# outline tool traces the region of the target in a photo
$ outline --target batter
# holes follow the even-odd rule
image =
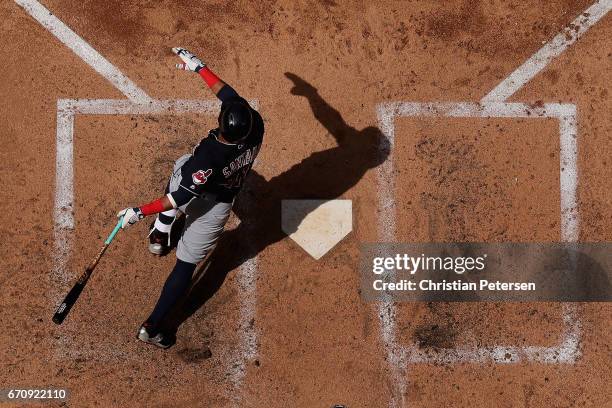
[[[185,224],[176,251],[177,262],[165,283],[156,306],[138,331],[137,338],[142,341],[163,348],[168,348],[175,343],[174,335],[160,330],[160,326],[164,318],[181,297],[185,295],[190,285],[192,276],[197,264],[214,248],[228,219],[234,201],[261,147],[264,131],[264,125],[261,116],[231,87],[214,74],[203,62],[184,48],[173,48],[173,52],[184,61],[178,68],[198,73],[212,91],[222,102],[218,120],[219,127],[210,131],[193,150],[176,161],[163,197],[139,207],[127,208],[118,213],[118,217],[123,217],[122,228],[126,228],[147,216],[158,214],[149,234],[149,251],[156,255],[163,255],[169,251],[171,227],[179,211],[186,215]]]

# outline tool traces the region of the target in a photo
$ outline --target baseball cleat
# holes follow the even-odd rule
[[[175,342],[175,337],[171,336],[164,335],[162,332],[158,332],[155,336],[151,336],[150,331],[151,329],[148,323],[143,323],[139,330],[137,335],[137,339],[145,343],[149,344],[154,345],[163,349],[166,349],[172,346]]]
[[[165,254],[169,251],[170,247],[169,248],[170,234],[161,232],[155,228],[151,224],[151,229],[149,235],[149,250],[152,254],[160,256]]]

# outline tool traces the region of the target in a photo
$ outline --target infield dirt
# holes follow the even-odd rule
[[[611,308],[606,304],[578,304],[582,333],[579,359],[573,364],[519,363],[413,364],[400,374],[406,379],[405,395],[399,397],[381,335],[376,306],[360,300],[358,267],[359,243],[377,241],[377,168],[382,162],[378,148],[386,141],[377,121],[376,104],[392,101],[478,101],[592,3],[588,1],[411,1],[407,2],[319,1],[237,2],[44,0],[43,4],[151,96],[158,99],[214,99],[197,76],[174,69],[173,46],[189,47],[247,99],[257,99],[266,124],[265,144],[237,208],[242,220],[232,219],[199,296],[203,306],[180,326],[177,345],[165,352],[139,345],[134,334],[154,303],[175,259],[150,257],[146,247],[147,222],[119,234],[66,322],[58,328],[50,320],[55,305],[69,285],[58,287],[49,276],[54,264],[55,139],[57,98],[125,98],[11,0],[0,3],[0,56],[4,62],[4,79],[0,83],[2,130],[0,177],[5,190],[0,218],[1,250],[1,388],[62,386],[72,391],[68,402],[47,406],[256,407],[328,407],[338,403],[351,407],[387,407],[393,398],[411,407],[605,407],[610,402]],[[559,241],[559,135],[554,120],[404,119],[396,120],[395,151],[398,241]],[[75,279],[112,228],[117,210],[149,201],[161,195],[174,160],[192,148],[216,121],[215,116],[189,115],[78,115],[74,129],[74,243],[67,274]],[[609,14],[515,95],[510,101],[575,103],[578,109],[580,242],[612,240],[612,121],[609,83],[612,79],[612,19]],[[552,345],[562,333],[560,303],[514,304],[401,304],[398,309],[398,342],[431,350],[475,344]],[[280,200],[286,198],[353,199],[354,232],[317,262],[280,232]],[[242,289],[237,267],[257,255],[255,315],[246,328],[240,321]],[[241,353],[245,329],[257,334],[256,354],[245,359]]]

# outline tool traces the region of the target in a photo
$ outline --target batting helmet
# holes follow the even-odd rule
[[[235,98],[223,103],[221,107],[221,111],[218,118],[218,122],[221,133],[225,139],[231,142],[235,142],[245,138],[250,134],[253,124],[253,117],[251,109],[246,101],[241,98]]]

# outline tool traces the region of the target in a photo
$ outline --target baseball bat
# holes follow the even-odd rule
[[[92,260],[86,268],[84,272],[77,281],[68,293],[61,304],[57,308],[53,316],[52,321],[58,325],[62,323],[79,297],[99,261],[106,251],[112,241],[121,228],[123,217],[121,217],[113,230],[105,241],[103,246],[98,253]]]

